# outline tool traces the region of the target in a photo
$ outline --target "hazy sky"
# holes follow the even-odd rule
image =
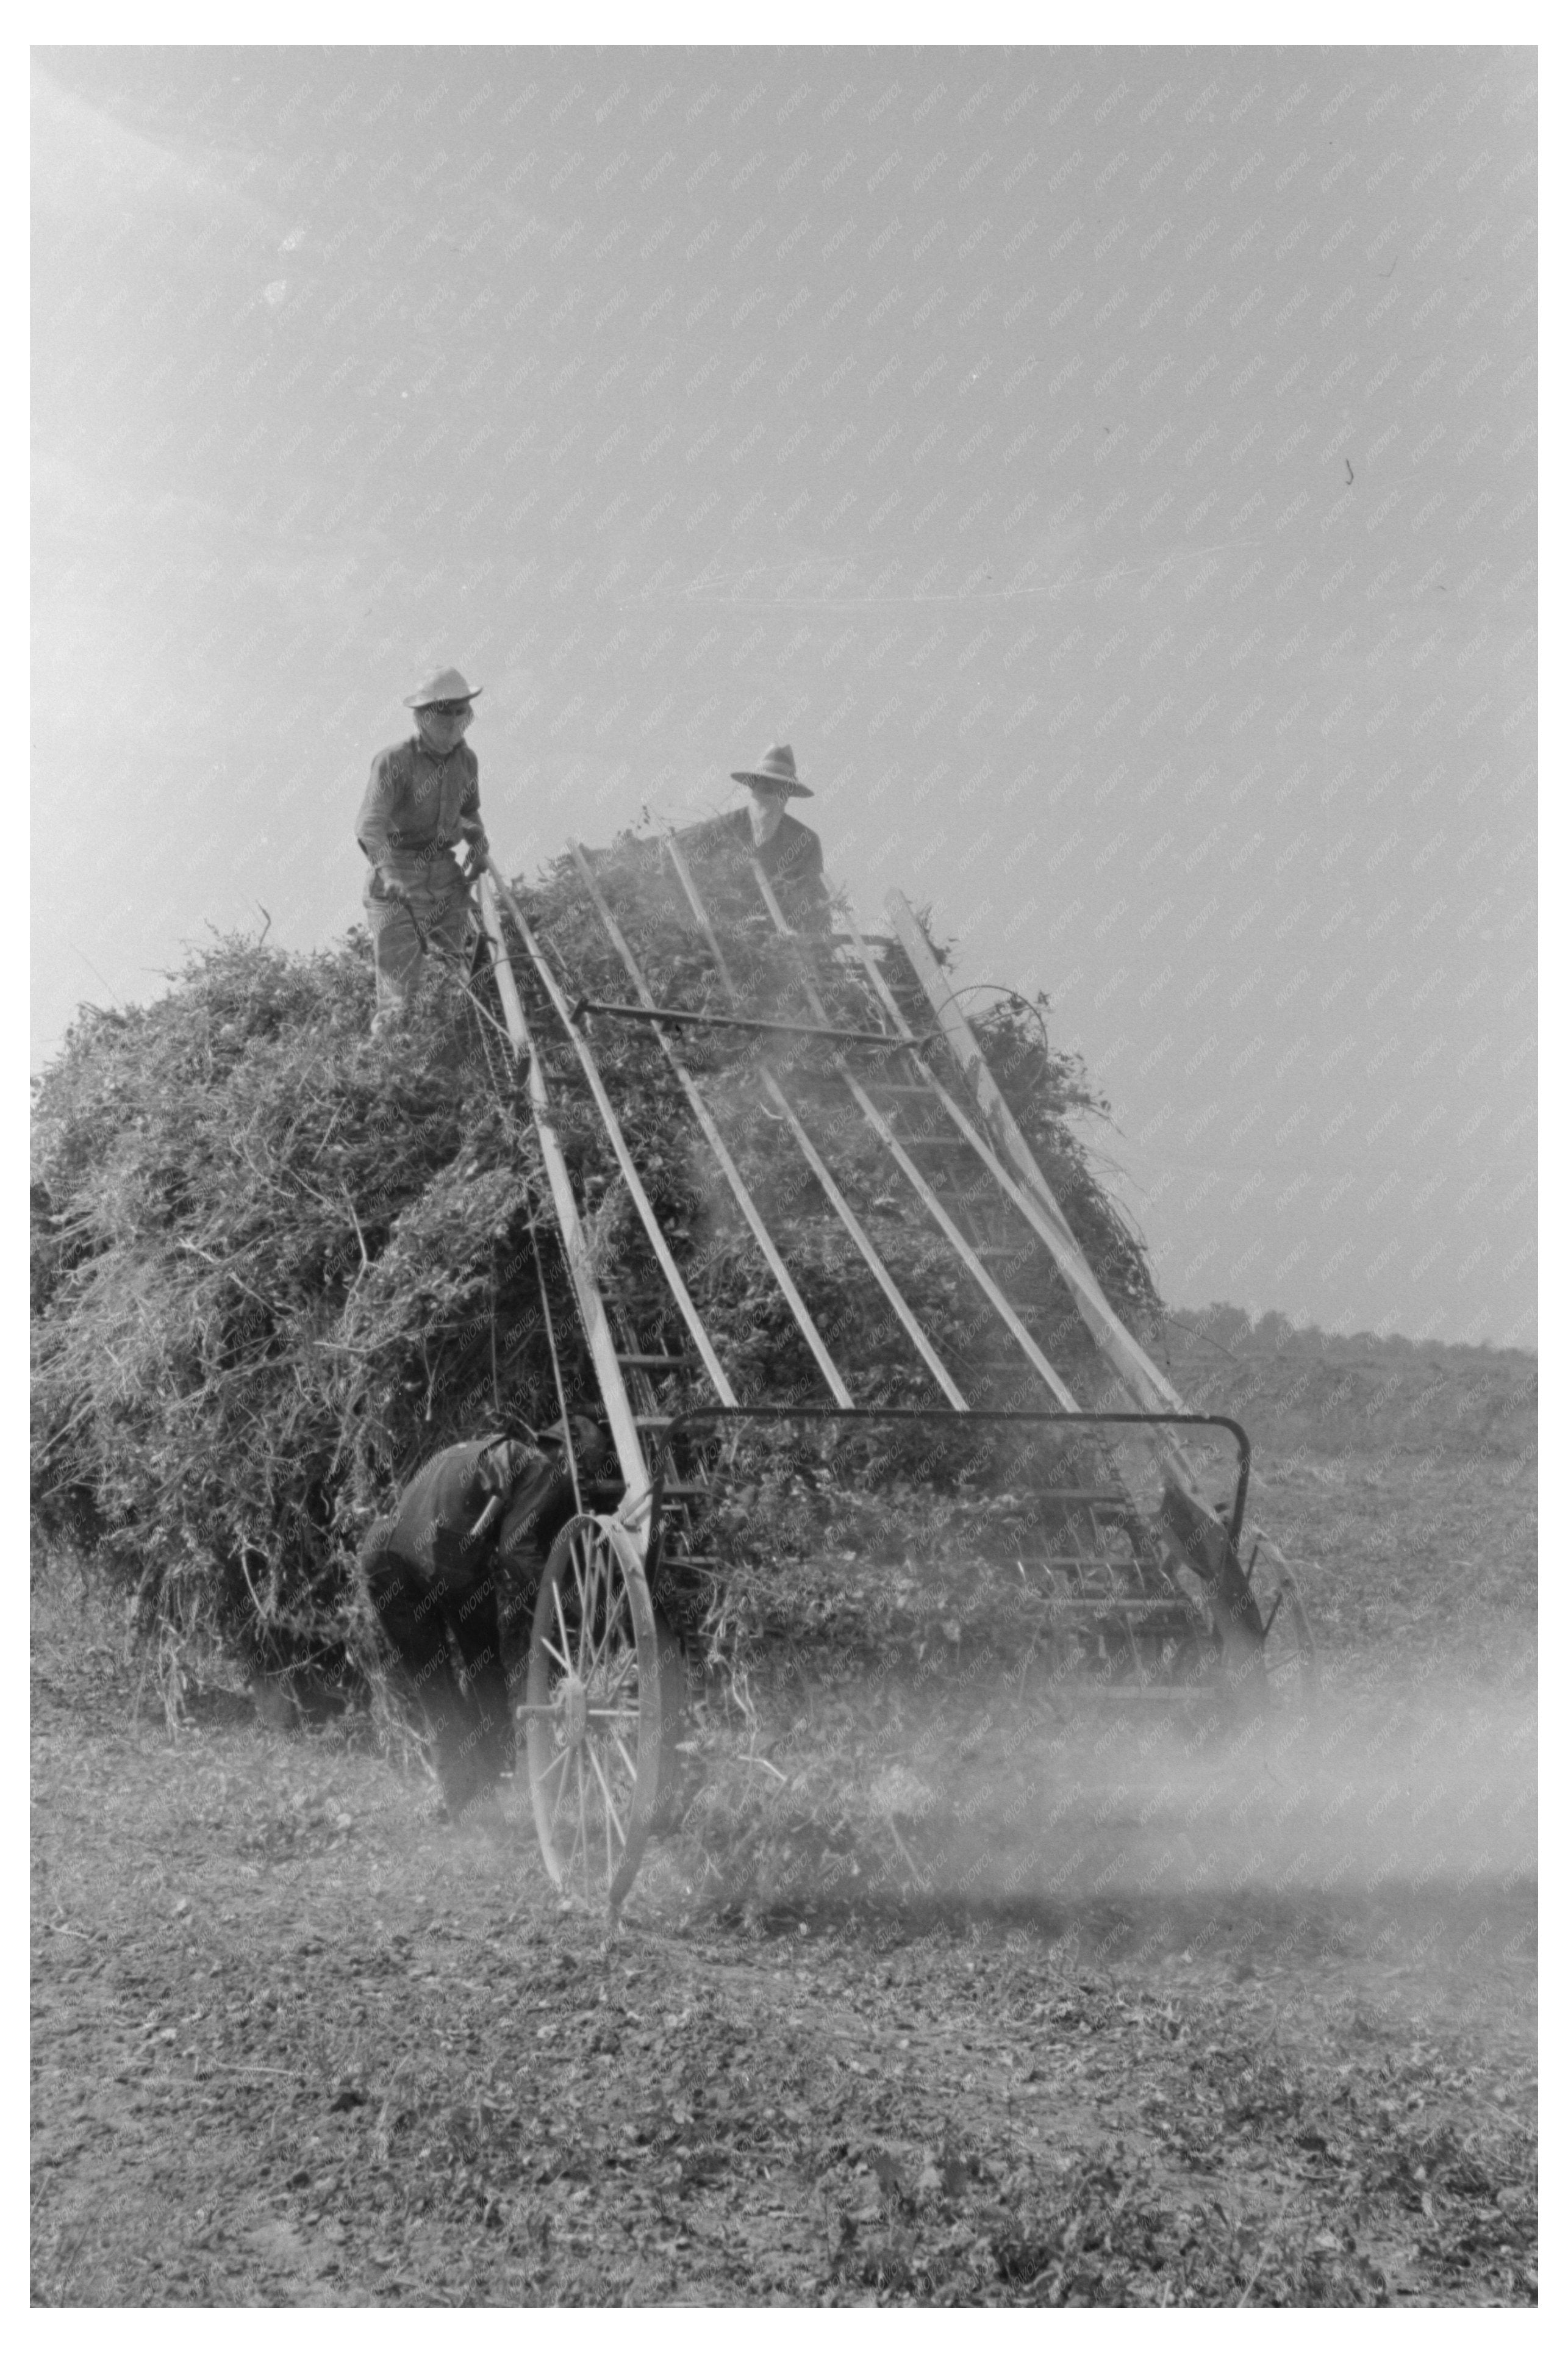
[[[143,997],[210,922],[311,946],[357,920],[363,866],[351,828],[372,753],[407,731],[400,699],[432,659],[454,659],[486,689],[472,735],[491,841],[512,871],[652,812],[680,818],[729,802],[728,771],[784,737],[818,797],[805,812],[868,916],[897,882],[960,942],[960,979],[1049,991],[1053,1037],[1084,1053],[1121,1129],[1104,1138],[1173,1302],[1225,1297],[1328,1325],[1534,1340],[1535,57],[1529,51],[51,50],[35,51],[34,1053],[48,1056],[79,997]]]

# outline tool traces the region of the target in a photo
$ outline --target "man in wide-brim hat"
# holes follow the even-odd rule
[[[682,846],[701,857],[726,856],[734,860],[755,860],[773,889],[787,919],[805,928],[820,928],[827,920],[828,898],[824,878],[822,848],[817,833],[788,814],[785,805],[790,798],[815,797],[798,776],[793,749],[786,744],[771,744],[754,767],[731,773],[733,781],[749,786],[751,804],[694,828],[682,838]]]
[[[374,954],[377,1005],[372,1032],[381,1030],[412,1002],[427,953],[460,957],[469,939],[472,917],[469,894],[473,880],[487,861],[488,845],[480,819],[477,757],[464,740],[478,693],[454,667],[433,670],[404,702],[415,715],[416,733],[375,755],[355,832],[371,867],[363,899]],[[468,848],[468,866],[460,868],[454,853],[460,844]]]

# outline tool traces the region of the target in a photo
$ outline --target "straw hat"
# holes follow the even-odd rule
[[[460,672],[454,668],[447,667],[435,671],[405,701],[405,706],[416,711],[436,703],[470,702],[484,690],[469,687]]]
[[[793,749],[785,744],[768,746],[757,766],[750,770],[731,772],[732,779],[751,786],[757,786],[789,797],[814,797],[812,790],[797,779]]]

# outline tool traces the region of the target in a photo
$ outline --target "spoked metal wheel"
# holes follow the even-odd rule
[[[570,1521],[552,1548],[533,1612],[526,1704],[517,1711],[524,1725],[534,1816],[543,1860],[557,1888],[580,1900],[617,1908],[635,1877],[649,1834],[658,1800],[663,1752],[658,1630],[637,1544],[623,1527],[584,1514]]]

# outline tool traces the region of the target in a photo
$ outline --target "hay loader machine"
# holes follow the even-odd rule
[[[563,1253],[621,1473],[616,1488],[582,1491],[584,1506],[553,1545],[535,1600],[519,1721],[542,1860],[563,1893],[617,1912],[654,1833],[666,1826],[687,1694],[683,1655],[655,1599],[666,1575],[721,1563],[701,1549],[706,1513],[742,1434],[788,1425],[824,1463],[923,1431],[950,1451],[958,1440],[1028,1481],[1030,1537],[1016,1566],[1027,1597],[1031,1661],[1051,1694],[1119,1708],[1204,1704],[1237,1724],[1299,1717],[1316,1689],[1313,1640],[1297,1584],[1278,1546],[1257,1530],[1242,1559],[1251,1448],[1234,1419],[1192,1412],[1110,1304],[1012,1112],[910,904],[896,892],[886,902],[891,934],[868,937],[851,918],[827,934],[794,930],[761,864],[748,860],[758,903],[795,976],[789,1020],[745,1003],[692,863],[674,834],[657,848],[689,913],[700,1004],[659,1005],[636,952],[636,905],[616,909],[604,868],[578,844],[570,849],[594,916],[627,984],[616,1000],[584,998],[492,867],[479,893],[508,1037],[526,1084]],[[603,1021],[647,1024],[690,1114],[693,1145],[731,1201],[816,1368],[819,1398],[742,1399],[662,1231],[592,1041]],[[694,1032],[747,1031],[759,1044],[750,1074],[780,1155],[796,1155],[902,1335],[931,1401],[900,1408],[858,1401],[731,1149],[693,1046]],[[574,1193],[536,1033],[548,1021],[552,1052],[574,1055],[665,1288],[657,1330],[636,1330],[596,1271],[593,1238]],[[844,1138],[852,1134],[951,1269],[993,1354],[954,1366],[906,1297],[846,1178]],[[1100,1376],[1092,1403],[1080,1402],[1046,1351],[1018,1272],[1045,1254],[1091,1336]],[[901,947],[930,1010],[917,1031],[889,984],[887,958]],[[812,1057],[809,1084],[788,1067],[785,1050],[799,1045]],[[1223,1472],[1229,1492],[1215,1504],[1206,1493]]]

